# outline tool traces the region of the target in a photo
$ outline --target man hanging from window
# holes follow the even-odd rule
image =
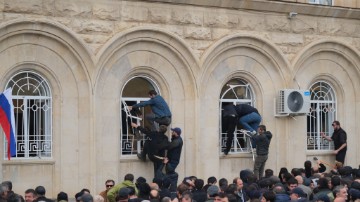
[[[156,172],[162,164],[163,159],[160,158],[165,157],[166,150],[169,146],[169,142],[168,138],[165,134],[167,130],[167,126],[163,125],[160,125],[159,130],[160,131],[151,131],[144,128],[134,123],[130,123],[132,127],[137,129],[138,130],[142,133],[146,135],[146,139],[144,144],[143,151],[139,154],[137,154],[138,158],[144,161],[146,161],[146,154],[153,163],[154,165],[154,174],[155,176]]]
[[[227,136],[226,143],[226,147],[224,150],[224,154],[227,155],[228,155],[232,145],[234,134],[235,129],[237,124],[237,120],[238,116],[234,106],[233,103],[225,103],[222,109],[222,120],[223,132],[226,132]]]
[[[239,118],[239,122],[243,127],[243,128],[251,133],[251,135],[255,135],[258,128],[262,119],[257,109],[247,104],[240,104],[235,106],[235,109],[237,113]],[[254,140],[252,140],[252,147],[255,148],[256,148],[256,141]]]
[[[146,119],[150,122],[152,131],[158,131],[158,126],[154,123],[156,122],[160,125],[162,125],[169,126],[171,122],[171,117],[172,115],[167,103],[166,102],[163,98],[162,96],[158,95],[156,91],[154,90],[150,90],[148,94],[151,99],[147,101],[136,104],[132,106],[128,106],[128,109],[131,110],[134,108],[149,106],[151,107],[153,114],[146,115]]]
[[[341,128],[340,123],[339,121],[334,121],[332,124],[332,125],[334,129],[333,135],[330,137],[326,136],[323,132],[321,132],[321,136],[327,140],[330,141],[334,141],[334,148],[335,146],[334,154],[336,154],[336,161],[340,162],[344,165],[345,158],[347,149],[347,135],[345,131]]]

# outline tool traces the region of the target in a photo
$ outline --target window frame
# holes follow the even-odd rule
[[[310,112],[307,117],[307,131],[306,135],[307,141],[307,151],[326,151],[333,150],[334,147],[333,142],[330,142],[321,137],[321,132],[324,132],[326,136],[331,136],[333,132],[332,122],[336,120],[337,111],[337,107],[336,94],[333,87],[330,83],[323,80],[320,80],[313,83],[310,87],[310,97],[311,95],[310,104]],[[318,88],[322,88],[316,92],[325,94],[330,98],[324,98],[324,96],[318,96],[318,99],[313,99],[314,95],[314,89]],[[333,106],[330,108],[327,106]],[[313,122],[317,122],[314,125]]]
[[[17,142],[16,148],[17,152],[16,156],[11,158],[14,159],[30,160],[39,159],[53,159],[53,133],[52,129],[53,123],[53,101],[51,89],[46,77],[35,71],[31,70],[22,70],[13,74],[7,83],[5,89],[12,87],[12,99],[14,104],[15,122],[15,134]],[[28,87],[28,91],[34,84],[38,84],[35,88],[33,92],[38,91],[38,95],[22,95],[19,90],[26,92],[22,87]],[[7,159],[7,141],[4,136],[4,159]],[[16,89],[18,89],[17,94],[13,94]],[[22,73],[25,77],[19,77]],[[21,124],[21,129],[19,128],[19,124]],[[25,83],[21,81],[25,79]],[[39,92],[41,88],[43,92]],[[30,122],[34,122],[32,126]],[[31,131],[35,133],[31,135]],[[22,130],[21,134],[18,133]],[[22,83],[22,86],[18,85]]]
[[[219,147],[219,152],[221,156],[223,150],[226,146],[226,132],[221,131],[223,127],[222,124],[222,104],[227,102],[228,103],[233,103],[234,105],[239,104],[249,104],[254,107],[256,103],[255,93],[253,88],[249,82],[242,78],[233,78],[228,80],[222,88],[226,86],[230,87],[220,95],[219,104]],[[228,154],[240,154],[251,153],[252,149],[250,145],[250,138],[246,137],[240,132],[241,128],[239,128],[239,123],[235,128],[232,146]],[[251,98],[240,99],[238,98],[232,86],[245,87],[247,92],[248,90]],[[223,97],[231,90],[233,92],[236,98],[234,99],[227,99]],[[241,82],[244,84],[238,84],[234,85],[230,83],[236,80]]]
[[[121,91],[120,102],[120,152],[120,158],[123,159],[130,159],[137,158],[137,153],[141,152],[143,147],[143,143],[146,141],[145,137],[143,137],[141,141],[136,141],[135,136],[132,137],[136,144],[136,148],[141,148],[140,150],[138,149],[134,150],[135,152],[133,153],[133,148],[130,154],[124,154],[123,147],[123,134],[127,135],[127,139],[129,139],[129,135],[133,135],[129,133],[129,126],[127,123],[126,133],[124,133],[125,128],[124,130],[123,116],[126,115],[123,108],[123,101],[128,102],[134,102],[138,103],[149,100],[151,98],[149,97],[125,97],[124,98],[123,93],[126,87],[129,82],[136,78],[141,78],[147,80],[148,83],[152,85],[153,89],[160,95],[161,95],[160,89],[158,84],[150,76],[144,75],[137,75],[128,79],[125,83]],[[138,120],[137,119],[137,124],[143,127],[145,126],[145,122],[144,118],[142,118],[142,121]],[[145,109],[141,107],[142,117],[144,117],[145,117]],[[132,147],[134,147],[133,144]]]

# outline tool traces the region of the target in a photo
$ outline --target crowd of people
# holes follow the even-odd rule
[[[139,177],[135,179],[134,175],[130,173],[125,175],[123,181],[117,184],[112,180],[105,181],[105,190],[98,194],[92,195],[88,189],[83,189],[75,195],[76,201],[81,202],[215,202],[280,202],[291,201],[306,202],[310,201],[323,202],[360,202],[360,168],[354,168],[338,163],[336,168],[332,169],[328,172],[326,167],[319,159],[314,166],[311,161],[304,161],[304,167],[289,170],[283,166],[280,170],[277,176],[272,169],[265,169],[265,175],[258,179],[252,170],[241,170],[238,177],[234,177],[231,181],[225,178],[209,177],[206,182],[202,179],[193,176],[185,177],[177,186],[176,191],[171,191],[171,180],[167,175],[155,176],[150,183],[143,177]],[[1,195],[0,201],[17,202],[38,202],[42,201],[49,202],[55,201],[46,197],[46,192],[44,186],[39,186],[34,189],[25,190],[24,197],[12,191],[12,184],[9,180],[1,183],[0,195]],[[56,202],[64,202],[69,201],[66,192],[59,192]]]
[[[294,168],[289,172],[287,168],[281,168],[278,176],[274,176],[274,171],[270,169],[265,170],[265,164],[268,158],[270,144],[272,137],[271,132],[266,130],[266,126],[260,124],[262,118],[256,108],[246,104],[235,105],[231,103],[224,105],[222,113],[223,129],[227,135],[226,147],[223,151],[225,155],[229,153],[233,139],[235,128],[239,123],[245,129],[245,133],[251,138],[252,144],[256,150],[256,156],[253,170],[241,170],[240,175],[229,181],[224,178],[218,180],[214,176],[207,178],[207,184],[201,179],[194,176],[185,177],[179,184],[176,169],[179,163],[183,142],[181,137],[182,131],[179,127],[171,128],[171,140],[165,135],[171,122],[171,112],[165,100],[152,89],[149,93],[150,100],[128,107],[128,111],[135,110],[140,107],[150,106],[153,113],[146,117],[152,127],[148,129],[137,124],[137,120],[129,122],[133,129],[146,137],[142,152],[137,155],[141,161],[152,160],[154,167],[154,177],[151,183],[143,177],[139,177],[135,180],[134,175],[130,173],[125,175],[123,181],[117,184],[111,179],[105,181],[105,190],[93,197],[88,189],[83,189],[75,195],[76,201],[81,202],[212,202],[278,202],[295,201],[304,202],[308,201],[325,202],[342,202],[349,201],[360,202],[360,168],[354,169],[349,166],[343,166],[347,149],[346,138],[346,133],[340,126],[338,121],[333,121],[334,132],[331,137],[321,134],[323,138],[334,142],[335,148],[334,153],[338,162],[334,168],[330,168],[331,172],[326,172],[326,166],[319,159],[313,167],[311,161],[306,161],[303,168]],[[24,201],[29,202],[54,201],[45,197],[46,192],[44,186],[39,186],[34,189],[25,190],[25,198],[12,191],[12,183],[4,180],[1,184],[0,192],[1,196],[0,201],[17,202]],[[69,201],[66,192],[60,192],[56,200],[60,202]]]

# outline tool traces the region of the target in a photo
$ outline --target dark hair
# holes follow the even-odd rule
[[[216,177],[212,176],[213,177],[209,177],[207,180],[207,183],[210,184],[210,183],[213,184],[217,182],[217,181]]]
[[[83,188],[80,192],[84,193],[85,192],[91,193],[90,192],[90,190],[86,188]]]
[[[36,194],[35,190],[30,188],[29,190],[28,188],[25,192],[26,194],[31,193],[34,195],[36,195]]]
[[[63,200],[68,201],[68,197],[67,193],[63,192],[59,192],[57,196],[57,201]]]
[[[135,189],[136,188],[132,187],[129,186],[125,188],[129,189],[129,196],[135,195],[136,193]]]
[[[269,177],[273,176],[274,172],[272,169],[266,169],[265,172],[265,177]]]
[[[259,127],[262,131],[266,131],[266,126],[264,125],[259,125]]]
[[[46,193],[46,191],[44,187],[42,186],[37,186],[35,189],[35,191],[37,195],[42,195],[43,197]]]
[[[237,185],[235,184],[231,184],[225,189],[225,193],[228,194],[235,194],[235,193],[237,190]]]
[[[195,183],[195,187],[197,190],[201,190],[203,188],[204,184],[204,180],[200,179],[196,179],[194,185]]]
[[[301,175],[301,171],[297,168],[293,168],[291,171],[291,174],[295,177],[296,176]]]
[[[340,122],[336,120],[332,122],[334,123],[333,124],[340,126]]]
[[[267,191],[263,193],[263,197],[267,200],[266,201],[274,202],[276,197],[275,193],[272,191]]]
[[[124,178],[125,181],[129,181],[133,182],[134,180],[134,175],[129,173],[130,174],[126,174]]]
[[[219,187],[227,186],[226,187],[228,186],[228,183],[227,179],[223,178],[222,177],[219,181]]]
[[[320,190],[320,188],[329,188],[328,183],[328,179],[326,178],[320,178],[317,183]]]
[[[341,178],[338,176],[333,176],[331,179],[331,183],[333,187],[335,187],[341,184]]]
[[[167,126],[165,125],[160,125],[159,128],[159,132],[161,133],[165,133],[167,130]]]
[[[298,181],[293,177],[287,180],[287,185],[296,184],[298,184]]]
[[[158,94],[155,90],[151,90],[147,93],[150,95],[157,95]]]
[[[110,183],[108,182],[112,182],[115,186],[115,181],[111,179],[107,179],[109,180],[106,180],[105,184]]]
[[[282,174],[288,173],[288,171],[286,167],[282,167],[279,172],[279,175],[278,176],[281,181],[282,179]]]
[[[2,184],[6,186],[7,186],[8,190],[11,191],[12,191],[12,182],[10,181],[3,181]]]

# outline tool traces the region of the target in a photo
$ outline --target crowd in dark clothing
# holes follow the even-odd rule
[[[250,202],[267,201],[274,202],[297,201],[301,202],[312,201],[334,202],[349,201],[360,202],[360,168],[354,169],[349,166],[338,167],[333,169],[329,172],[325,172],[326,168],[324,164],[320,163],[312,166],[310,161],[306,161],[303,168],[294,168],[289,171],[285,167],[280,169],[278,175],[274,175],[274,171],[270,169],[265,169],[265,176],[258,180],[252,170],[241,170],[239,177],[235,177],[231,182],[224,178],[218,179],[213,176],[208,178],[206,185],[203,179],[198,178],[195,176],[185,177],[177,187],[176,192],[170,191],[171,180],[165,175],[155,177],[151,183],[148,183],[144,177],[138,177],[135,182],[133,174],[127,174],[122,182],[114,186],[114,181],[108,193],[112,192],[115,194],[113,199],[108,198],[104,199],[111,202],[139,202],[143,201],[158,202],[183,202],[187,201],[196,202]],[[32,200],[27,195],[30,189],[25,192],[25,200],[20,194],[15,194],[12,190],[12,183],[8,181],[4,181],[1,185],[1,201],[18,202],[23,201],[32,202],[42,201],[51,202],[54,201],[45,197],[45,187],[39,186],[32,192],[34,196]],[[87,202],[97,201],[103,202],[104,198],[99,195],[92,197],[89,190],[83,188],[75,197],[78,201]],[[68,201],[66,193],[61,192],[61,198],[56,201]]]

